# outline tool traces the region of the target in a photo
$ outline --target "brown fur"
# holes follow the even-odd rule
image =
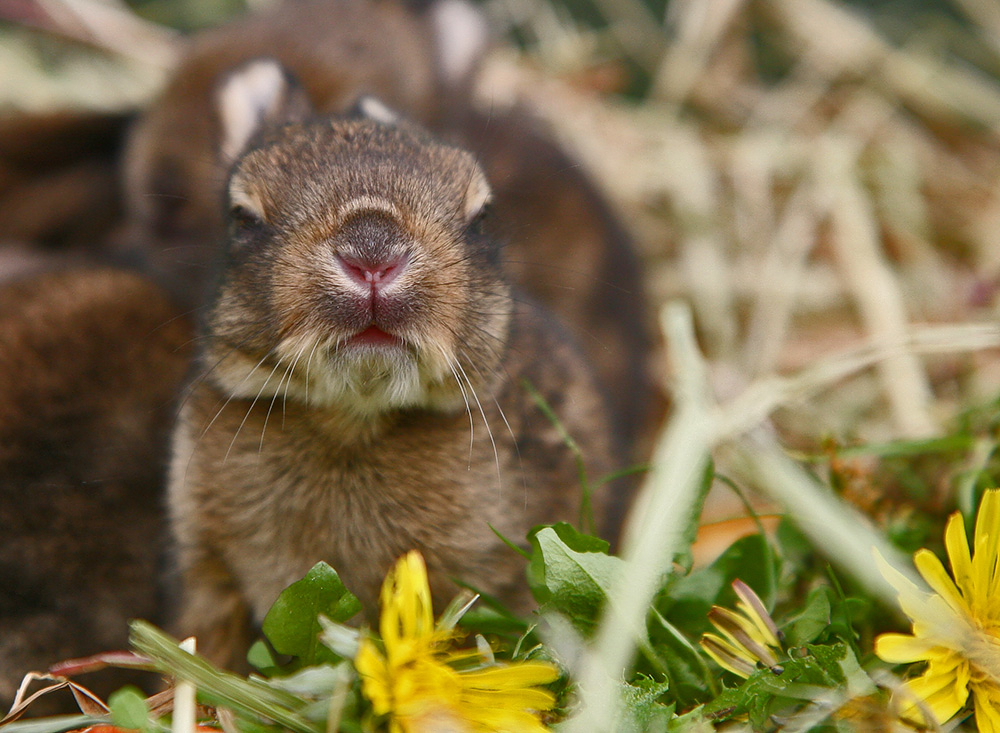
[[[487,225],[492,235],[508,243],[505,263],[519,285],[558,314],[585,351],[611,399],[617,430],[629,447],[631,461],[642,461],[648,453],[648,442],[663,411],[662,397],[651,380],[649,359],[655,340],[638,261],[629,238],[587,176],[530,114],[520,110],[483,114],[476,111],[468,98],[475,62],[458,78],[444,78],[431,16],[434,3],[419,11],[390,0],[308,0],[290,2],[197,36],[161,97],[146,110],[131,136],[121,172],[116,168],[125,115],[65,114],[8,118],[0,124],[0,274],[25,267],[25,253],[5,246],[12,239],[43,247],[105,258],[107,233],[120,215],[121,203],[112,186],[120,184],[128,214],[112,240],[117,261],[137,263],[192,306],[201,301],[223,231],[222,188],[230,162],[218,156],[219,124],[212,95],[220,80],[243,61],[264,56],[278,59],[296,75],[319,110],[328,113],[344,112],[362,93],[370,93],[430,127],[440,137],[475,153],[494,185],[496,217]]]
[[[122,114],[75,112],[53,112],[38,114],[7,114],[0,117],[0,278],[10,269],[6,262],[6,246],[13,242],[30,243],[35,250],[50,253],[90,254],[123,216],[118,193],[117,159],[129,118]]]
[[[188,367],[191,329],[157,287],[135,275],[111,270],[80,270],[46,274],[0,287],[0,489],[0,668],[0,704],[8,704],[23,674],[63,660],[127,646],[127,621],[135,616],[158,617],[158,580],[165,527],[160,490],[166,461],[167,433],[176,394]],[[122,681],[112,675],[96,688],[106,694]]]
[[[320,107],[343,110],[362,94],[372,94],[414,116],[429,119],[440,94],[429,30],[423,21],[399,3],[349,0],[287,2],[267,12],[251,15],[196,37],[160,98],[147,110],[131,136],[125,161],[125,195],[130,217],[122,244],[152,258],[153,266],[166,273],[178,292],[199,298],[223,230],[223,186],[230,163],[219,154],[220,125],[214,96],[221,79],[241,64],[258,57],[276,58],[306,80]]]
[[[493,364],[491,352],[465,369],[477,381],[492,365],[516,376],[477,393],[495,438],[510,441],[493,399],[501,401],[523,454],[535,445],[538,465],[552,460],[552,475],[568,472],[565,451],[546,452],[558,439],[524,395],[506,396],[520,369],[538,383],[554,405],[583,405],[568,419],[575,433],[588,430],[588,411],[603,412],[571,388],[567,403],[557,381],[565,370],[571,383],[586,382],[584,363],[595,364],[614,408],[614,424],[593,423],[630,441],[648,432],[652,390],[645,363],[650,339],[637,263],[628,239],[586,177],[529,115],[518,112],[480,116],[469,104],[466,78],[443,80],[427,15],[386,0],[315,0],[289,5],[198,37],[162,98],[153,105],[131,140],[122,190],[128,192],[128,223],[117,238],[119,254],[140,261],[179,294],[200,292],[225,227],[222,204],[228,162],[217,157],[220,133],[212,95],[220,79],[245,60],[267,54],[282,59],[302,81],[314,103],[329,113],[345,109],[360,92],[372,92],[431,127],[439,136],[474,152],[493,183],[496,216],[483,224],[489,237],[510,243],[503,262],[520,286],[552,309],[585,349],[586,357],[570,367],[574,351],[554,334],[547,317],[525,304],[515,313],[502,368]],[[0,465],[0,479],[10,487],[3,511],[16,521],[66,505],[67,514],[53,514],[63,536],[119,562],[117,551],[137,552],[134,569],[118,568],[119,576],[147,573],[151,545],[143,512],[152,506],[160,451],[155,439],[117,442],[115,450],[91,455],[96,429],[111,410],[146,409],[146,392],[136,389],[137,374],[155,381],[150,394],[159,395],[168,375],[183,369],[184,359],[152,347],[164,360],[156,366],[122,359],[137,334],[135,326],[104,314],[109,293],[81,274],[80,279],[65,315],[57,301],[47,305],[54,317],[29,320],[13,305],[0,315],[0,323],[30,323],[37,336],[72,345],[78,356],[35,373],[11,354],[0,373],[16,374],[0,392],[35,395],[35,407],[5,416],[6,435],[60,436],[61,467],[73,487],[122,467],[123,481],[100,484],[136,521],[137,536],[127,533],[128,520],[107,513],[124,534],[109,529],[99,545],[88,512],[74,526],[71,509],[80,506],[69,488],[56,499],[33,488],[50,484],[50,442],[12,443],[14,460],[42,471],[34,478],[16,473],[13,462]],[[81,114],[10,119],[0,125],[0,280],[31,269],[52,268],[55,256],[107,257],[103,239],[120,214],[121,203],[112,186],[122,172],[115,166],[126,116]],[[11,578],[12,587],[41,587],[40,595],[19,591],[6,610],[23,628],[4,621],[3,630],[27,629],[30,618],[51,634],[7,635],[0,649],[44,636],[50,651],[6,652],[11,672],[99,647],[75,647],[76,625],[59,626],[60,612],[49,613],[46,578],[64,578],[38,555],[33,575]],[[147,284],[122,289],[130,310],[154,319],[164,312],[164,297]],[[462,403],[462,421],[475,423],[475,465],[492,458],[479,405],[469,398],[471,418]],[[103,613],[103,601],[87,606],[74,591],[65,613],[79,613],[81,627]],[[500,459],[505,501],[533,482],[504,467],[509,455]],[[24,303],[40,303],[63,288],[55,283],[24,292]],[[170,415],[162,410],[143,424],[138,436],[156,436]],[[149,583],[137,585],[134,615],[146,615]],[[17,513],[21,495],[38,495],[43,503],[23,516]],[[606,469],[605,448],[591,445],[595,476]],[[286,400],[276,400],[266,435],[271,436]],[[127,613],[111,598],[108,629]],[[262,425],[259,404],[248,418],[245,432]],[[238,638],[246,627],[234,611],[229,634]],[[48,547],[42,527],[37,530],[38,547]],[[236,400],[218,420],[232,429],[228,416]],[[28,244],[15,250],[6,243],[16,238]],[[85,349],[77,330],[93,337]],[[622,465],[643,453],[632,449]],[[227,596],[237,606],[243,603],[238,593]],[[542,358],[556,354],[551,370]],[[469,474],[467,457],[458,474]],[[442,395],[457,404],[459,394]],[[98,562],[95,573],[110,571]]]
[[[649,360],[655,341],[637,256],[628,235],[578,164],[563,152],[539,123],[524,111],[476,113],[468,95],[469,78],[444,80],[438,68],[438,50],[427,12],[412,11],[395,2],[363,0],[308,0],[278,6],[275,10],[219,28],[197,39],[160,99],[145,113],[132,138],[126,158],[129,224],[125,242],[148,255],[179,292],[200,293],[216,256],[214,244],[224,235],[223,185],[230,162],[219,154],[220,125],[213,96],[220,79],[241,63],[259,57],[275,58],[291,71],[320,113],[343,113],[362,94],[372,94],[448,141],[476,154],[494,188],[496,216],[486,223],[489,234],[507,243],[505,264],[520,287],[555,312],[581,345],[611,398],[618,432],[630,448],[631,461],[647,456],[647,442],[662,412],[661,398],[652,381]]]
[[[582,447],[593,477],[610,469],[614,429],[581,355],[544,312],[511,294],[500,265],[497,244],[478,230],[479,168],[469,154],[433,141],[407,125],[389,127],[366,120],[322,120],[285,127],[238,163],[230,188],[241,205],[217,297],[208,315],[202,374],[183,410],[176,437],[170,496],[185,590],[184,633],[196,633],[210,655],[226,664],[238,664],[251,622],[259,622],[278,593],[321,558],[333,564],[371,612],[385,571],[405,551],[418,547],[428,559],[432,587],[440,604],[456,592],[451,578],[463,579],[523,610],[529,605],[521,559],[490,530],[490,526],[518,542],[535,523],[578,519],[581,496],[574,456],[526,390],[525,380],[541,392]],[[408,254],[407,267],[370,312],[354,301],[358,293],[335,262],[378,241]],[[367,352],[345,341],[371,323],[403,339],[406,345]],[[392,378],[414,367],[415,378],[399,389]]]

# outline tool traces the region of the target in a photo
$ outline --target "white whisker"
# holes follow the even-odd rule
[[[473,456],[474,438],[474,419],[464,384],[455,367],[455,364],[451,358],[446,357],[446,362],[460,389],[469,419],[470,429],[469,460],[469,470],[471,470]]]
[[[274,392],[263,423],[258,450],[258,458],[262,455],[263,449],[263,445],[267,424],[279,394],[286,396],[288,392],[283,392],[282,387],[285,382],[290,376],[294,367],[301,355],[304,347],[288,365]],[[283,408],[283,421],[282,425],[284,430],[284,405]]]
[[[238,384],[235,390],[230,390],[229,396],[215,414],[211,420],[198,437],[198,442],[205,436],[214,423],[225,409],[235,397],[235,392],[247,382],[264,362],[272,353],[270,351],[261,358],[261,359],[244,377],[242,381]]]
[[[498,482],[498,497],[502,492],[502,475],[497,445],[494,438],[490,424],[483,407],[479,399],[474,386],[465,371],[460,362],[456,360],[455,364],[465,378],[474,399],[477,405],[484,422],[492,447],[494,455],[497,472]]]
[[[288,380],[289,387],[291,384],[291,380],[290,376],[294,371],[297,364],[303,354],[305,353],[306,345],[302,345],[285,376]],[[282,430],[285,431],[285,423],[287,404],[288,389],[285,389],[282,393],[283,397],[282,404]],[[278,391],[281,391],[281,384],[279,382]]]
[[[239,434],[244,426],[256,404],[279,367],[281,362],[277,362],[266,380],[249,406],[228,447],[225,455],[223,459],[223,464],[225,464],[237,439]]]
[[[305,403],[309,406],[309,394],[311,382],[310,370],[313,357],[320,344],[318,339],[314,344],[307,360],[305,371]]]
[[[525,508],[527,508],[528,500],[528,489],[523,464],[517,439],[505,414],[501,406],[494,393],[491,397],[511,437],[513,445],[518,462],[524,494],[524,498]],[[473,367],[481,378],[483,373],[474,364]]]

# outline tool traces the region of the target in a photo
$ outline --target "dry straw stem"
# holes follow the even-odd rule
[[[777,366],[781,351],[788,338],[808,258],[818,234],[819,218],[813,206],[811,185],[801,185],[791,196],[779,221],[774,229],[773,242],[766,252],[757,275],[759,279],[751,312],[743,357],[747,377],[751,378],[772,372]]]
[[[21,34],[0,32],[0,112],[9,109],[32,111],[73,108],[104,109],[120,109],[134,107],[138,101],[148,98],[159,83],[159,76],[93,52],[62,55],[55,61],[31,39]],[[52,73],[53,64],[57,67],[59,73]]]
[[[653,88],[655,96],[680,104],[685,101],[696,83],[702,78],[720,41],[732,22],[744,8],[747,0],[676,0],[668,5],[667,32],[671,40],[662,55]]]
[[[824,140],[818,156],[819,179],[825,187],[832,227],[832,240],[849,289],[871,336],[876,340],[892,343],[901,341],[907,326],[906,309],[895,276],[883,257],[878,231],[870,201],[858,183],[854,163],[856,157],[854,141],[843,141],[828,137]],[[904,352],[886,359],[879,364],[883,387],[888,397],[899,434],[909,438],[927,437],[936,433],[937,428],[930,414],[931,391],[922,366],[913,354]]]
[[[873,341],[815,361],[807,367],[793,375],[765,377],[754,382],[738,396],[721,408],[716,420],[717,440],[733,439],[763,423],[771,413],[781,407],[792,406],[814,397],[819,393],[868,368],[890,359],[918,354],[950,354],[982,351],[1000,348],[1000,325],[993,323],[975,324],[964,324],[909,327],[896,342]]]
[[[620,692],[622,673],[630,667],[637,642],[644,637],[646,617],[653,597],[676,552],[682,550],[681,541],[690,520],[709,454],[711,429],[707,372],[696,345],[690,313],[684,305],[670,303],[663,311],[663,327],[672,345],[671,352],[677,374],[676,410],[656,449],[653,466],[635,508],[631,513],[622,554],[625,566],[611,591],[602,622],[592,645],[582,651],[580,667],[574,671],[581,690],[579,711],[564,725],[566,733],[578,733],[611,730],[621,711]]]
[[[595,5],[600,9],[608,20],[610,34],[626,55],[633,59],[636,63],[648,70],[654,70],[659,61],[661,37],[658,31],[659,22],[647,5],[639,0],[594,0]]]
[[[176,63],[182,45],[175,31],[143,20],[119,4],[94,0],[33,0],[24,4],[8,4],[0,1],[0,20],[23,21],[24,17],[31,17],[45,33],[85,45],[65,44],[54,54],[52,44],[38,45],[31,36],[13,26],[0,32],[0,107],[36,111],[74,107],[93,109],[128,109],[143,103],[163,83],[166,71]]]
[[[958,118],[977,123],[1000,134],[1000,91],[993,82],[967,69],[958,69],[927,53],[895,48],[884,40],[857,15],[827,0],[767,0],[765,5],[802,47],[802,56],[816,64],[824,76],[831,77],[846,73],[860,77],[871,76],[891,95],[934,118]]]
[[[656,299],[686,298],[693,304],[699,336],[715,372],[736,385],[812,361],[820,354],[879,339],[897,345],[908,340],[912,322],[951,323],[988,320],[1000,267],[1000,141],[995,133],[1000,86],[969,66],[925,57],[915,41],[900,49],[887,42],[858,15],[826,0],[769,0],[754,2],[672,2],[656,95],[637,106],[612,100],[497,55],[487,69],[486,96],[495,101],[498,80],[507,99],[521,97],[537,108],[607,186],[643,242]],[[939,419],[980,381],[987,392],[995,352],[976,355],[981,376],[969,375],[970,361],[954,358],[924,362],[912,354],[900,352],[825,407],[823,424],[837,435],[876,439],[933,434]],[[748,30],[766,24],[771,43],[797,55],[789,75],[766,83],[755,75],[753,64],[732,63],[748,41]],[[780,421],[794,431],[816,426],[786,411]]]
[[[953,4],[959,7],[980,29],[979,35],[983,38],[993,47],[994,51],[1000,54],[1000,14],[998,14],[995,0],[952,0]]]
[[[174,702],[172,720],[172,733],[194,733],[196,726],[196,688],[191,682],[178,679],[174,688]],[[183,651],[193,655],[196,651],[196,641],[195,637],[190,637],[179,643],[179,648]]]
[[[144,21],[122,5],[114,2],[103,2],[99,0],[33,0],[51,20],[50,30],[70,38],[131,59],[163,69],[171,68],[176,64],[181,48],[181,42],[177,33],[165,27]]]
[[[753,439],[735,442],[726,448],[727,463],[739,478],[781,504],[803,532],[812,540],[813,544],[861,583],[874,595],[889,607],[894,606],[897,594],[878,571],[873,560],[873,548],[877,550],[895,566],[906,567],[905,559],[873,526],[868,518],[855,510],[818,482],[782,452],[776,441],[762,432],[754,434]],[[923,588],[915,573],[909,572],[908,577]]]
[[[717,172],[710,163],[710,153],[697,131],[689,126],[674,127],[674,143],[671,156],[674,169],[688,171],[683,183],[678,179],[671,179],[671,191],[678,232],[679,261],[680,271],[687,284],[690,300],[696,312],[702,335],[711,353],[731,353],[737,344],[737,312],[731,278],[731,248],[716,217],[722,206],[721,186]]]

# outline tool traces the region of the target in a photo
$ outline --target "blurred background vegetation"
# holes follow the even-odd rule
[[[485,0],[480,4],[497,32],[497,43],[483,67],[478,93],[483,105],[523,104],[535,110],[605,188],[639,242],[656,304],[678,299],[690,304],[716,396],[736,426],[759,415],[787,446],[850,475],[840,488],[869,503],[877,451],[849,451],[850,446],[959,436],[933,468],[899,489],[940,513],[953,503],[956,475],[993,465],[1000,372],[997,328],[1000,284],[1000,14],[992,0]],[[160,87],[185,34],[273,0],[0,0],[0,108],[35,110],[69,105],[119,109],[140,106]],[[743,510],[736,500],[709,507],[718,517]]]
[[[735,486],[762,490],[753,502],[761,513],[800,500],[800,520],[819,484],[863,511],[898,548],[938,547],[944,516],[957,505],[969,514],[980,491],[1000,479],[1000,7],[991,0],[482,0],[498,39],[483,66],[477,93],[483,107],[519,104],[532,108],[593,175],[617,207],[641,249],[650,292],[657,307],[679,300],[690,308],[711,385],[714,459],[718,475],[736,478]],[[38,110],[70,105],[104,109],[139,108],[163,83],[187,33],[273,0],[0,0],[0,110]],[[746,530],[744,498],[721,482],[709,501],[694,558],[702,563]],[[767,440],[806,469],[777,489],[726,448],[753,454]],[[830,555],[857,553],[854,567],[872,564],[865,542],[834,526],[842,541],[812,542]],[[785,557],[799,579],[823,576],[827,566],[803,549],[802,558]],[[787,593],[798,604],[808,591],[806,582],[788,583]],[[677,377],[665,355],[657,355],[666,385]],[[814,501],[811,520],[822,528],[825,508]],[[762,517],[772,531],[778,517]]]

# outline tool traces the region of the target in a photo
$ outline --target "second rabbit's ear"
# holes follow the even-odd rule
[[[428,9],[436,42],[439,72],[448,86],[461,88],[470,83],[489,45],[490,34],[486,19],[478,8],[467,0],[435,0]]]
[[[350,110],[350,115],[356,117],[361,117],[385,124],[395,126],[400,122],[400,118],[399,114],[386,105],[377,98],[368,94],[359,98]]]
[[[278,61],[269,58],[253,59],[238,67],[224,78],[218,88],[216,98],[221,125],[220,148],[222,159],[230,164],[243,153],[252,139],[262,131],[288,123],[303,120],[312,114],[312,106],[305,91]]]

